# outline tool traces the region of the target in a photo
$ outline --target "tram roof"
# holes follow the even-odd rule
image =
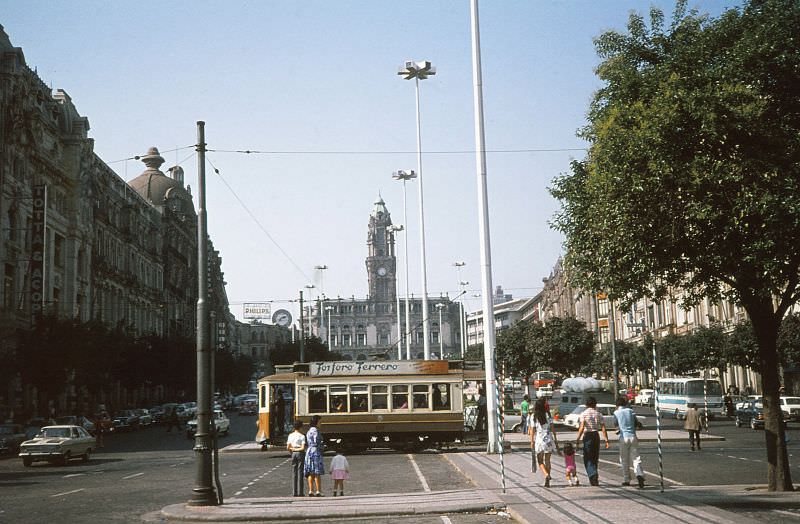
[[[276,366],[277,373],[261,377],[261,381],[278,382],[293,382],[298,376],[317,377],[343,377],[401,375],[462,375],[464,380],[477,381],[485,381],[485,372],[481,369],[476,369],[471,363],[458,360],[413,360],[409,361],[333,361],[302,363]]]

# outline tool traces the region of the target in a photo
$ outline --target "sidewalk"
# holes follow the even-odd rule
[[[690,523],[715,522],[752,523],[752,519],[720,508],[742,506],[763,506],[771,508],[800,505],[800,493],[771,493],[748,486],[707,486],[697,487],[665,485],[665,491],[661,493],[652,476],[648,476],[645,490],[621,486],[621,472],[611,473],[602,471],[599,487],[589,487],[582,465],[578,466],[580,486],[572,487],[566,483],[563,457],[553,456],[551,489],[543,488],[542,474],[532,475],[530,453],[519,451],[504,455],[506,479],[506,494],[501,493],[499,470],[499,456],[482,453],[462,453],[446,455],[447,459],[478,486],[478,492],[491,491],[499,496],[514,519],[521,524],[540,524],[544,522],[606,522],[638,524],[645,522],[685,522]],[[616,453],[602,453],[601,458],[616,458]]]
[[[490,490],[455,490],[451,491],[423,492],[316,498],[307,497],[239,498],[230,498],[221,506],[193,507],[182,503],[168,506],[161,510],[161,517],[168,521],[199,522],[251,522],[294,521],[312,519],[327,521],[333,519],[455,513],[481,513],[494,509],[501,509],[504,505],[496,494]]]
[[[673,442],[675,441],[688,442],[688,436],[687,431],[670,429],[661,431],[662,442]],[[530,437],[521,433],[504,433],[504,439],[516,448],[521,444],[528,447],[530,446]],[[643,429],[636,432],[639,442],[657,442],[657,431],[654,429]],[[701,433],[701,441],[724,441],[725,437]],[[618,439],[616,431],[608,431],[609,440],[613,442]],[[558,431],[559,436],[565,433],[570,433],[570,430]],[[568,426],[560,425],[559,428],[568,428]],[[573,430],[572,433],[577,433]]]

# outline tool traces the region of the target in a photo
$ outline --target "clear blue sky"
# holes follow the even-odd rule
[[[45,82],[70,94],[80,113],[89,118],[96,152],[128,181],[145,169],[139,161],[111,163],[144,152],[152,145],[163,151],[196,143],[196,120],[205,120],[208,148],[266,150],[277,154],[247,155],[216,152],[207,155],[234,193],[209,168],[207,186],[210,235],[221,254],[232,311],[241,319],[243,302],[275,300],[274,308],[298,309],[287,301],[308,283],[319,279],[313,266],[325,263],[324,294],[363,297],[367,294],[365,259],[368,216],[380,191],[395,223],[402,223],[402,186],[390,177],[395,169],[416,169],[414,87],[395,73],[405,59],[428,59],[437,67],[439,74],[421,84],[423,163],[429,294],[458,293],[458,279],[471,281],[467,309],[480,308],[480,294],[476,167],[474,149],[469,0],[379,1],[75,1],[0,0],[1,24]],[[651,3],[632,1],[481,1],[480,10],[487,150],[585,148],[575,134],[583,124],[592,93],[599,85],[593,71],[598,62],[592,39],[607,29],[623,29],[631,9],[647,11]],[[582,151],[488,154],[493,281],[517,297],[535,295],[560,254],[562,238],[547,225],[558,206],[545,189]],[[421,290],[416,182],[408,185],[411,291],[418,296]],[[197,160],[190,149],[164,154],[170,165],[182,160],[188,185],[196,185]],[[689,6],[716,15],[736,1],[693,0]],[[467,263],[460,277],[451,263],[458,259]],[[671,14],[673,2],[653,2]],[[238,200],[256,216],[261,228]],[[265,229],[290,259],[271,241]]]

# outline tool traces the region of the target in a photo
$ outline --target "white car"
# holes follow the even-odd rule
[[[617,428],[617,423],[616,418],[613,414],[616,409],[616,406],[612,404],[597,404],[596,409],[603,417],[605,425],[607,430],[612,430]],[[586,405],[580,405],[564,418],[564,424],[568,425],[577,429],[580,424],[580,416],[586,408]],[[645,427],[645,417],[636,415],[638,425],[641,429]]]
[[[66,465],[71,458],[80,458],[84,461],[88,461],[91,453],[96,447],[96,440],[83,427],[74,425],[44,426],[36,437],[21,444],[19,454],[25,467],[30,467],[34,461],[47,461],[61,465]]]
[[[230,428],[230,421],[222,410],[213,410],[213,421],[218,435],[228,435]],[[187,422],[186,434],[187,438],[193,438],[197,429],[197,419],[196,418]]]
[[[634,399],[635,405],[648,406],[654,403],[654,389],[641,389]]]
[[[789,420],[795,421],[800,420],[800,397],[780,397],[780,405],[781,409],[787,416]]]

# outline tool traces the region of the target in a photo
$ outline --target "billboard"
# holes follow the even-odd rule
[[[30,275],[30,299],[31,311],[34,321],[41,315],[45,296],[44,283],[45,237],[47,206],[47,190],[45,185],[34,185],[33,190],[33,195],[31,226],[32,230]]]
[[[260,319],[271,318],[271,305],[268,303],[247,303],[243,304],[244,310],[243,318],[247,319]]]

